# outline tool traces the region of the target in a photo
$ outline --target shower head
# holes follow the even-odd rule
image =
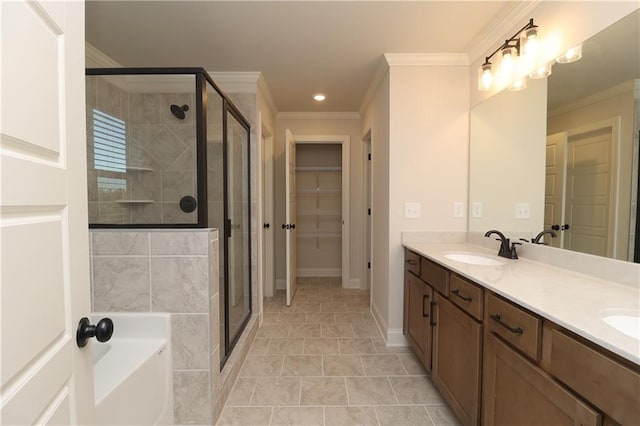
[[[173,104],[169,107],[173,115],[177,118],[181,120],[185,119],[185,112],[189,110],[189,106],[185,104],[185,105],[180,106]]]

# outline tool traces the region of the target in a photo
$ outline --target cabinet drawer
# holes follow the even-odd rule
[[[550,364],[551,374],[588,400],[619,423],[625,425],[640,425],[640,375],[592,348],[555,329],[551,331],[552,338]]]
[[[416,276],[420,276],[420,268],[421,264],[419,255],[407,249],[405,251],[405,270],[413,272]]]
[[[483,317],[483,290],[478,286],[455,274],[450,274],[450,300],[462,309],[478,320],[482,321]]]
[[[431,261],[421,257],[421,278],[434,288],[437,291],[446,296],[449,296],[449,273],[447,269],[443,268]]]
[[[487,317],[486,319],[488,330],[498,335],[521,351],[532,359],[536,360],[540,360],[541,344],[541,335],[542,323],[539,318],[525,311],[521,308],[509,302],[502,300],[493,294],[489,294],[487,298]]]

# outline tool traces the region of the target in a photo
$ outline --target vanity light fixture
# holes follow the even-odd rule
[[[575,62],[582,58],[582,44],[579,45],[575,46],[556,59],[557,62],[563,64]]]
[[[321,102],[325,100],[326,98],[326,96],[322,94],[315,94],[314,96],[313,94],[313,99],[319,102]]]

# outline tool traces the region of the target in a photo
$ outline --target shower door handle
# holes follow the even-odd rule
[[[225,225],[225,233],[227,238],[229,238],[231,237],[232,225],[231,219],[227,219]]]

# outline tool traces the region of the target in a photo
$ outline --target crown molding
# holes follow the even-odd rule
[[[633,80],[630,80],[608,88],[572,102],[560,106],[547,112],[548,117],[553,117],[564,114],[613,97],[624,94],[632,94],[634,99],[640,99],[640,79]]]
[[[121,65],[98,49],[92,45],[85,41],[85,68],[118,68],[122,67]]]
[[[389,69],[389,66],[386,60],[382,60],[379,65],[369,86],[364,96],[359,109],[359,115],[364,116],[366,109],[371,102],[375,94],[387,73]]]
[[[262,73],[261,72],[257,84],[257,88],[259,93],[269,109],[270,109],[274,116],[278,113],[277,107],[271,91]]]
[[[208,73],[219,87],[225,92],[232,93],[256,93],[258,88],[258,83],[261,73],[259,72],[214,72],[208,71]]]
[[[445,65],[469,65],[468,55],[464,53],[385,53],[384,58],[389,66],[422,66]]]
[[[308,120],[321,119],[335,119],[354,120],[358,120],[362,118],[359,112],[278,112],[275,119],[304,119]]]
[[[482,58],[492,51],[502,43],[504,42],[505,35],[529,19],[531,12],[542,0],[530,0],[515,3],[512,9],[496,22],[486,26],[489,30],[479,35],[480,41],[467,49],[469,61],[471,64],[480,58]]]

